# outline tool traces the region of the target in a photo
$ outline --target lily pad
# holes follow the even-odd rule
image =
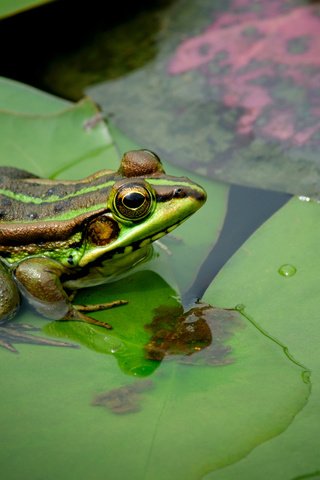
[[[4,77],[0,77],[0,102],[1,110],[9,110],[10,112],[23,113],[30,115],[48,115],[60,112],[60,111],[72,106],[72,104],[65,100],[41,91],[30,86]]]
[[[99,119],[96,124],[94,118],[99,118],[99,112],[93,103],[89,99],[58,113],[45,115],[33,115],[4,111],[0,111],[1,133],[1,144],[0,161],[2,165],[10,164],[10,166],[21,167],[39,175],[53,178],[67,171],[67,175],[77,175],[78,179],[82,175],[93,171],[101,163],[101,159],[105,157],[108,149],[111,157],[116,154],[112,141],[103,122]],[[83,164],[80,175],[79,163]]]
[[[4,445],[1,455],[2,470],[10,480],[24,475],[34,477],[45,471],[46,479],[64,478],[67,467],[68,477],[89,478],[93,463],[96,478],[104,478],[106,468],[112,478],[154,479],[179,478],[194,480],[214,468],[219,468],[241,458],[257,445],[281,433],[304,406],[309,393],[309,384],[303,381],[304,369],[288,359],[276,343],[264,336],[250,323],[246,324],[236,312],[221,311],[222,325],[230,330],[223,344],[228,347],[226,361],[216,366],[196,361],[196,353],[190,363],[178,362],[171,358],[161,363],[151,377],[148,389],[140,380],[130,380],[121,374],[111,356],[100,355],[85,348],[79,350],[21,346],[21,361],[17,364],[15,355],[0,352],[4,369],[2,376],[5,387],[1,392],[1,420]],[[19,462],[11,461],[19,453]],[[211,326],[212,336],[215,331],[214,322]],[[47,451],[45,456],[36,453]]]
[[[276,214],[248,240],[233,258],[229,261],[208,290],[205,296],[206,302],[214,301],[219,307],[242,305],[244,317],[255,323],[263,334],[271,335],[276,341],[284,345],[292,360],[304,364],[307,369],[311,370],[312,394],[307,404],[301,413],[293,419],[292,423],[286,431],[268,443],[262,445],[240,462],[206,476],[207,479],[257,478],[261,479],[306,478],[313,478],[313,472],[317,472],[319,467],[319,435],[318,431],[319,417],[319,374],[320,368],[318,351],[319,329],[318,315],[319,309],[318,281],[320,265],[317,253],[320,239],[319,221],[320,217],[320,205],[316,202],[304,201],[294,198]]]

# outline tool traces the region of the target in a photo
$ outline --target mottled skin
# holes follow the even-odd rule
[[[88,316],[83,312],[99,310],[124,303],[120,301],[99,305],[81,306],[73,305],[64,288],[74,289],[102,282],[129,269],[148,256],[151,243],[172,230],[199,208],[205,202],[205,193],[202,188],[188,179],[167,176],[158,157],[148,150],[129,151],[123,156],[119,170],[115,172],[103,170],[80,181],[58,181],[39,178],[27,172],[9,167],[0,167],[1,182],[0,187],[0,322],[8,321],[15,316],[20,304],[20,294],[26,297],[31,305],[45,317],[60,320],[79,320],[110,328],[108,324],[100,322]]]

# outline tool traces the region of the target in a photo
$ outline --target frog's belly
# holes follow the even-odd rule
[[[122,254],[116,255],[111,259],[103,260],[90,266],[78,275],[69,279],[66,279],[62,285],[68,289],[75,290],[98,285],[114,281],[127,275],[134,269],[153,257],[153,248],[151,244],[128,254]]]

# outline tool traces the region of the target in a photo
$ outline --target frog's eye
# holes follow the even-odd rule
[[[126,185],[119,189],[114,198],[114,202],[113,203],[115,211],[118,215],[126,219],[134,221],[138,221],[142,219],[148,215],[150,211],[152,204],[152,196],[150,191],[145,187],[141,185],[133,184],[135,185]]]

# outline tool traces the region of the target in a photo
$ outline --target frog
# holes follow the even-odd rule
[[[206,202],[206,192],[202,187],[188,178],[167,175],[158,154],[146,148],[124,152],[117,172],[105,169],[79,180],[46,179],[21,169],[7,166],[0,167],[0,325],[9,322],[18,314],[22,301],[26,301],[41,316],[51,320],[84,322],[109,329],[111,324],[98,320],[87,313],[115,307],[128,302],[121,300],[93,305],[78,305],[73,302],[77,291],[82,288],[108,282],[123,275],[152,256],[153,243],[171,232],[200,208]]]

